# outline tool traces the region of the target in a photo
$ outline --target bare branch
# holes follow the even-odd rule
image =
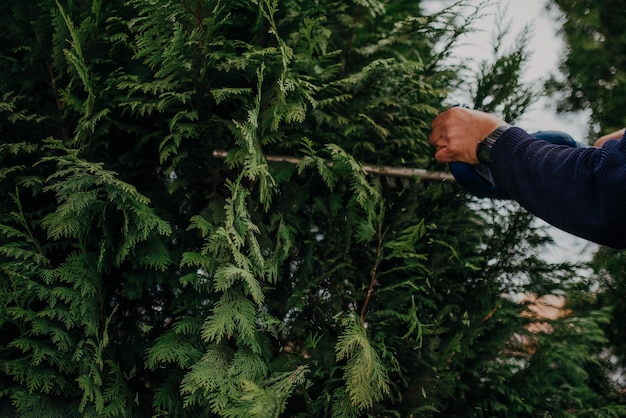
[[[367,172],[383,176],[406,178],[419,178],[429,180],[455,180],[453,175],[445,172],[436,172],[418,168],[409,168],[385,166],[363,165],[363,169]],[[277,155],[266,155],[265,157],[267,161],[278,162],[285,162],[293,164],[299,164],[302,160],[296,157]],[[228,152],[224,150],[213,150],[213,156],[217,158],[226,158]],[[333,162],[327,162],[327,165],[332,166]]]

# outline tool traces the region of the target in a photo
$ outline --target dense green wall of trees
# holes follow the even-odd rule
[[[587,295],[589,286],[572,266],[547,264],[540,256],[548,238],[532,225],[533,218],[510,203],[471,200],[452,182],[373,175],[362,169],[364,164],[444,170],[434,162],[427,139],[430,121],[459,77],[443,60],[468,27],[458,5],[432,16],[422,16],[419,1],[185,0],[42,0],[2,3],[0,21],[0,414],[23,417],[439,417],[616,416],[626,411],[608,375],[612,365],[602,356],[609,341],[601,328],[609,316],[602,308],[586,308],[550,322],[551,332],[535,333],[527,325],[535,321],[513,297],[521,293]],[[475,80],[480,92],[498,85],[512,93],[489,104],[514,119],[529,101],[517,79],[524,54],[515,51],[495,58]],[[299,164],[268,161],[269,154],[300,158]]]

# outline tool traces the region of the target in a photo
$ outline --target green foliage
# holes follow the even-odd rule
[[[590,111],[590,139],[594,141],[598,133],[609,133],[626,126],[626,118],[624,114],[624,88],[626,76],[623,72],[626,62],[624,51],[626,40],[623,23],[626,19],[626,13],[622,2],[614,0],[601,2],[584,1],[552,0],[549,5],[564,15],[560,30],[568,47],[564,50],[560,65],[561,75],[554,75],[547,84],[548,89],[558,98],[559,110],[565,112]]]
[[[360,323],[356,317],[352,316],[346,319],[347,325],[344,333],[338,337],[336,348],[337,361],[347,360],[344,372],[344,379],[346,383],[346,390],[349,396],[351,403],[359,409],[372,408],[374,404],[390,393],[388,373],[384,368],[379,356],[369,341],[365,329],[365,324]]]
[[[101,165],[80,159],[56,142],[50,142],[42,149],[57,153],[56,159],[48,155],[40,160],[41,166],[53,160],[57,165],[46,179],[41,192],[47,194],[57,203],[56,210],[38,218],[37,211],[27,210],[18,188],[13,196],[14,210],[5,215],[2,230],[2,245],[3,303],[2,324],[8,331],[21,331],[3,347],[2,371],[18,384],[12,391],[20,416],[39,416],[44,411],[51,416],[65,415],[73,408],[83,416],[123,416],[129,414],[133,400],[126,384],[127,376],[110,354],[112,320],[119,306],[114,300],[104,301],[107,274],[126,263],[148,270],[164,270],[170,262],[168,254],[154,238],[172,233],[169,225],[154,214],[146,198],[138,193],[134,187],[117,179],[112,173],[102,169]],[[157,245],[147,251],[142,248],[150,242]],[[38,392],[36,397],[27,395]]]
[[[490,113],[499,113],[506,121],[514,121],[520,117],[540,92],[532,86],[524,85],[521,81],[525,63],[528,59],[528,53],[527,49],[529,37],[528,29],[524,29],[518,36],[515,42],[516,48],[511,51],[501,52],[503,39],[507,33],[506,30],[497,37],[493,53],[495,59],[492,63],[488,61],[482,61],[474,93],[474,107]]]
[[[9,416],[180,417],[404,417],[507,416],[508,411],[557,414],[558,407],[583,416],[619,414],[619,398],[606,379],[606,311],[573,304],[571,315],[553,323],[554,332],[536,336],[535,352],[525,351],[517,336],[529,336],[523,305],[513,302],[514,294],[568,291],[578,278],[572,266],[550,265],[538,256],[548,241],[528,214],[508,205],[468,199],[453,183],[375,176],[363,169],[366,164],[437,169],[428,140],[429,124],[446,95],[463,77],[446,67],[444,59],[480,12],[464,19],[462,3],[425,17],[417,1],[203,1],[129,0],[123,2],[43,0],[2,5],[0,55],[7,68],[0,76],[0,335],[0,414]],[[485,63],[476,79],[476,102],[514,116],[523,113],[530,93],[518,81],[526,55],[522,48]],[[267,158],[271,155],[298,158],[298,164]]]

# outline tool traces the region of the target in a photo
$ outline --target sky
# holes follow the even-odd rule
[[[486,11],[488,12],[479,25],[482,30],[467,37],[459,54],[476,59],[482,57],[488,58],[491,54],[491,48],[495,15],[499,14],[499,7],[504,12],[504,20],[510,28],[510,35],[505,42],[512,43],[525,26],[531,25],[531,36],[529,42],[530,58],[523,76],[523,81],[541,83],[550,76],[551,72],[557,72],[564,45],[559,33],[558,13],[546,9],[547,0],[496,0]],[[566,132],[579,142],[586,142],[588,118],[583,114],[573,116],[556,113],[554,99],[542,98],[537,100],[520,120],[515,124],[531,132],[541,130],[558,130]],[[597,248],[595,244],[550,227],[549,230],[556,244],[546,250],[544,258],[552,262],[581,261],[589,260]],[[445,0],[432,0],[424,2],[425,12],[431,13],[439,10],[452,1]],[[468,0],[470,4],[479,5],[486,0]],[[546,225],[542,220],[536,220],[541,225]]]

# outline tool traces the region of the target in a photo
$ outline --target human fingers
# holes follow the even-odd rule
[[[618,139],[618,140],[622,138],[624,135],[626,128],[621,129],[605,135],[599,138],[594,144],[595,147],[600,147],[605,143],[610,140]]]
[[[437,161],[444,163],[458,161],[471,163],[475,163],[475,146],[476,142],[472,137],[474,113],[481,114],[466,108],[456,107],[444,111],[434,118],[431,124],[432,129],[429,138],[430,143],[436,147],[435,157]]]
[[[442,146],[443,147],[438,147],[435,153],[435,159],[440,163],[448,163],[453,161],[453,159],[449,150],[448,147]]]
[[[429,141],[431,145],[435,146],[439,146],[444,144],[446,137],[445,132],[445,128],[438,126],[431,130],[431,132],[429,136]]]
[[[431,123],[431,128],[434,129],[444,125],[449,124],[461,123],[463,119],[467,117],[467,112],[471,112],[471,110],[463,107],[452,107],[440,113],[435,117]]]
[[[459,108],[462,112],[469,109],[458,107],[453,107],[437,115],[431,122],[431,133],[429,137],[429,140],[432,145],[437,146],[444,145],[449,142],[451,136],[451,132],[458,128],[459,126],[464,124],[458,110]]]
[[[430,143],[436,147],[435,158],[440,162],[464,162],[470,164],[475,164],[479,163],[476,153],[477,144],[497,128],[505,123],[501,118],[483,112],[461,107],[454,107],[443,112],[433,119],[431,123],[431,133],[429,137]]]
[[[435,153],[435,158],[439,163],[461,162],[474,165],[479,163],[474,147],[465,143],[458,145],[452,143],[448,146],[438,146]]]
[[[449,109],[438,114],[431,122],[431,128],[434,129],[440,126],[444,122],[447,117]]]

